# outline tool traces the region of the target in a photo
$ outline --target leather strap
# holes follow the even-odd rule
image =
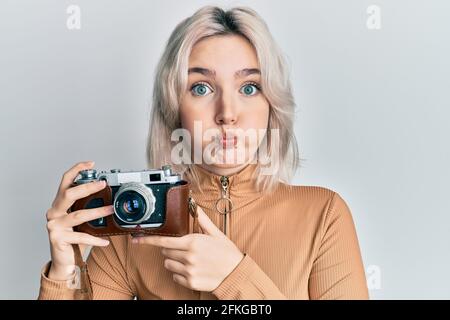
[[[195,201],[192,196],[192,190],[189,190],[189,212],[190,214],[193,218],[193,233],[203,233],[203,232],[199,224],[198,219],[197,205]],[[193,290],[192,291],[194,294],[198,295],[198,296],[200,300],[201,295],[201,291]]]
[[[71,244],[74,251],[75,263],[77,267],[78,267],[80,271],[79,275],[80,279],[79,278],[80,287],[79,289],[80,299],[87,300],[93,300],[93,294],[87,266],[86,262],[83,261],[83,259],[80,248],[78,244]]]
[[[198,221],[198,218],[197,205],[195,201],[192,197],[192,192],[190,189],[189,198],[189,211],[191,215],[193,218],[193,233],[202,233],[202,231]]]

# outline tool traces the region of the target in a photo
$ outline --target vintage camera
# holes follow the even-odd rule
[[[73,186],[101,180],[106,181],[107,185],[103,190],[75,202],[69,211],[101,207],[112,204],[114,208],[114,214],[106,217],[93,220],[76,227],[77,231],[86,232],[90,234],[101,236],[127,234],[155,234],[179,236],[188,233],[189,221],[189,183],[181,179],[181,175],[173,173],[169,165],[165,165],[160,169],[153,169],[138,171],[123,171],[119,169],[98,172],[93,169],[80,171],[80,178],[74,182]]]

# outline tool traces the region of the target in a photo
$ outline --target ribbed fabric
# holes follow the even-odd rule
[[[228,214],[227,235],[246,256],[213,292],[196,292],[175,283],[172,279],[172,273],[163,267],[164,258],[160,248],[146,245],[132,245],[129,236],[110,237],[111,244],[107,247],[94,247],[87,260],[94,299],[196,299],[368,299],[368,291],[356,232],[349,208],[339,194],[326,188],[313,186],[295,186],[280,184],[273,193],[264,194],[256,190],[252,174],[256,171],[256,165],[250,164],[237,174],[229,176],[229,193],[234,209]],[[220,177],[201,168],[197,168],[203,194],[193,185],[193,196],[197,203],[219,228],[223,230],[223,217],[216,212],[215,205],[221,194]],[[39,299],[77,299],[76,290],[68,289],[60,282],[47,279],[45,267],[42,272]]]

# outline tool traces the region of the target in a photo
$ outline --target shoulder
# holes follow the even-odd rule
[[[331,189],[325,187],[319,186],[294,185],[283,183],[279,183],[273,193],[277,197],[284,200],[291,201],[307,203],[312,204],[322,204],[326,202],[330,202],[334,197],[339,196],[337,192]]]
[[[333,214],[350,214],[350,210],[346,202],[336,190],[320,186],[294,185],[280,183],[271,195],[280,202],[291,206],[296,209],[295,211],[309,214],[324,219]]]

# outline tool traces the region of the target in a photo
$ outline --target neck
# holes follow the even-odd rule
[[[227,176],[230,188],[228,189],[232,195],[248,196],[250,195],[259,196],[260,192],[257,183],[257,177],[258,173],[257,168],[257,164],[247,163],[239,172],[237,167],[235,170],[227,172],[220,170],[220,174],[216,169],[214,172],[208,170],[198,164],[187,168],[187,169],[183,174],[183,179],[190,181],[192,184],[192,188],[194,193],[200,192],[209,194],[214,197],[219,197],[222,185],[222,181],[221,180],[222,176]],[[249,197],[250,200],[253,197]]]
[[[223,176],[231,176],[237,174],[250,164],[256,157],[256,154],[254,158],[254,159],[249,159],[244,163],[240,165],[232,166],[229,167],[225,166],[221,167],[220,165],[216,165],[212,164],[213,165],[203,164],[198,164],[198,166],[211,173],[216,175]]]
[[[231,167],[220,167],[209,165],[204,164],[200,164],[199,166],[207,171],[216,175],[225,176],[230,176],[235,174],[239,172],[244,169],[247,165],[247,163],[244,164],[239,166]]]

